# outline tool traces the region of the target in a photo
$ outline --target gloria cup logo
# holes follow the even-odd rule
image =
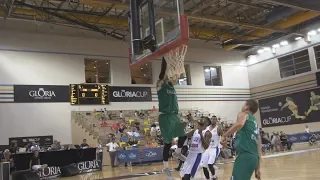
[[[148,92],[146,91],[130,91],[123,90],[119,91],[114,91],[112,95],[114,96],[112,97],[121,98],[142,98],[147,96],[148,94]]]
[[[56,95],[54,91],[48,91],[43,88],[39,88],[38,90],[33,90],[29,91],[29,96],[34,98],[35,99],[50,99],[54,97],[56,97]]]
[[[56,179],[56,177],[60,176],[61,172],[59,167],[46,167],[48,168],[44,168],[43,171],[39,172],[38,173],[39,177],[42,179]]]
[[[155,152],[149,151],[147,152],[146,152],[145,156],[150,157],[148,158],[153,158],[157,156],[157,153]]]
[[[122,153],[121,153],[117,156],[119,157],[117,158],[122,160],[126,158],[126,155]]]
[[[83,171],[91,170],[94,169],[98,169],[100,168],[99,164],[97,160],[92,160],[94,161],[87,161],[78,163],[78,170]]]
[[[131,159],[133,159],[137,158],[137,154],[131,153],[127,156]]]

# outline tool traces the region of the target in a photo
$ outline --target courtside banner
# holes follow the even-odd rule
[[[70,102],[70,91],[69,86],[53,85],[14,85],[14,102],[17,103],[39,103],[58,102]]]
[[[118,151],[117,156],[118,160],[120,163],[133,162],[140,162],[140,154],[138,150],[120,150],[122,151]]]
[[[152,101],[151,87],[134,87],[116,86],[111,86],[113,87],[109,87],[110,96],[109,97],[110,102],[147,102]]]
[[[320,121],[320,87],[315,89],[309,90],[275,97],[263,99],[259,100],[259,107],[262,127],[268,127],[288,125],[306,123],[312,122],[316,122]]]
[[[146,148],[148,149],[143,149],[143,160],[146,161],[158,161],[163,160],[163,148]]]

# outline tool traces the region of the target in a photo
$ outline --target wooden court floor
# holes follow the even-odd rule
[[[302,151],[296,151],[283,154],[279,154],[268,156],[262,160],[262,164],[261,170],[262,176],[262,180],[320,180],[320,148],[319,148]],[[104,167],[102,172],[91,173],[67,178],[60,178],[66,180],[116,180],[120,179],[135,180],[166,180],[165,176],[159,172],[162,168],[162,164],[160,163],[148,166],[136,167],[118,167],[114,168],[108,167]],[[232,172],[233,164],[229,162],[229,164],[218,165],[219,169],[217,171],[218,176],[219,180],[229,180]],[[203,173],[199,170],[196,175],[195,179],[200,180],[205,179]],[[176,180],[181,179],[178,172],[172,172]],[[176,167],[176,163],[174,160],[170,165],[172,168]]]

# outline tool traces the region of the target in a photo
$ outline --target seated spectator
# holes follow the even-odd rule
[[[37,172],[42,170],[48,166],[46,165],[41,165],[40,162],[39,153],[36,149],[33,153],[34,153],[30,160],[29,167],[31,168],[29,169]]]
[[[89,144],[88,146],[87,141],[86,139],[83,139],[83,143],[79,146],[82,148],[89,148]]]
[[[140,122],[136,122],[134,123],[136,128],[139,133],[140,129]]]
[[[283,147],[287,146],[287,149],[290,150],[291,150],[292,142],[291,143],[288,139],[288,137],[285,133],[284,134],[281,130],[280,135],[281,133],[280,137],[281,143]]]
[[[137,131],[136,133],[136,128],[133,127],[131,131],[130,131],[126,133],[130,136],[136,137],[139,137],[140,135]]]
[[[104,120],[101,124],[101,127],[108,127],[108,123],[105,121]]]
[[[126,128],[122,123],[119,128],[119,132],[122,133],[123,133]]]
[[[60,150],[61,148],[60,142],[59,142],[56,140],[54,140],[54,142],[51,146],[51,150]]]
[[[9,149],[6,149],[3,153],[4,158],[4,162],[9,162],[10,164],[10,172],[13,172],[15,170],[14,166],[15,168],[14,163],[14,161],[11,156],[12,153],[11,153]]]
[[[18,151],[18,147],[17,143],[13,143],[10,148],[11,149],[9,149],[11,153],[17,153]]]
[[[126,133],[122,134],[120,136],[120,142],[128,142],[128,137]]]
[[[133,146],[137,145],[138,143],[138,141],[134,138],[129,138],[128,142],[127,143],[128,145]]]
[[[118,133],[119,127],[117,123],[113,123],[112,128],[111,126],[112,130],[116,131],[116,135]]]
[[[32,152],[36,151],[40,151],[40,147],[37,143],[33,142],[31,148],[30,149]]]
[[[149,141],[148,140],[145,147],[148,148],[153,148],[152,143]]]

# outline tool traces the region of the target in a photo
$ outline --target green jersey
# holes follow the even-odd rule
[[[248,113],[248,117],[249,116],[244,125],[241,129],[237,132],[235,140],[235,148],[237,153],[244,153],[244,152],[259,156],[258,149],[258,145],[259,131],[257,123],[255,117],[250,113]]]
[[[177,114],[179,110],[176,93],[175,89],[172,84],[172,83],[168,82],[170,83],[163,83],[161,89],[157,91],[158,98],[159,104],[159,112],[167,114],[173,114],[171,113]]]

